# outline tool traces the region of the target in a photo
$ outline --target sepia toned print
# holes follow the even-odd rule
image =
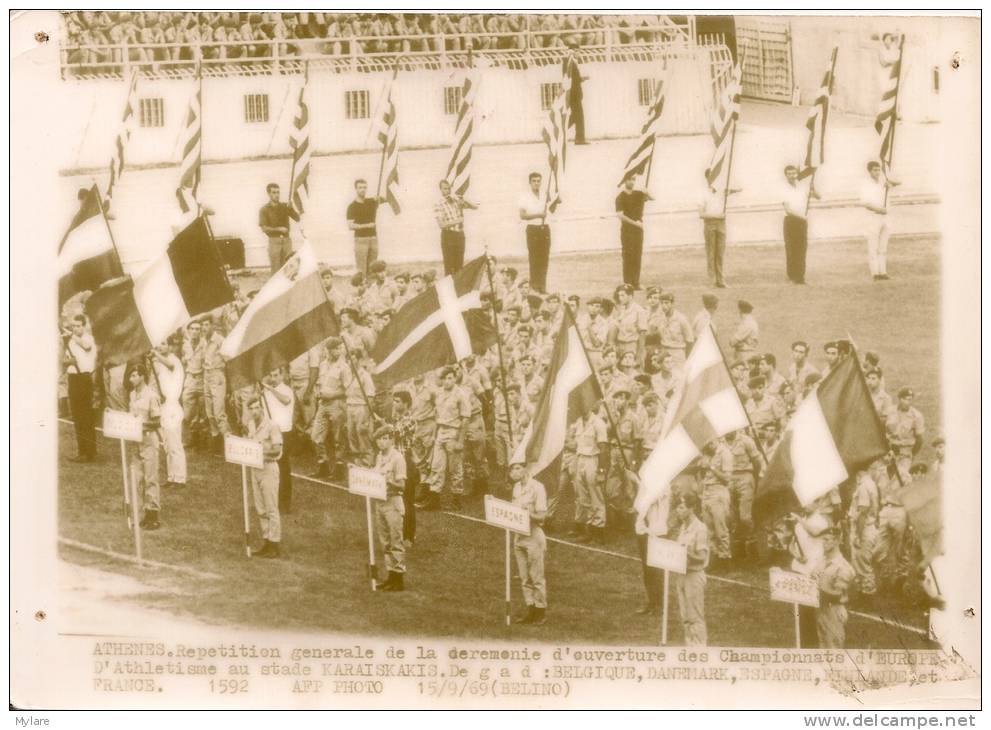
[[[16,707],[631,707],[776,707],[929,706],[940,687],[953,686],[963,708],[979,704],[979,658],[965,648],[978,598],[976,452],[968,452],[978,416],[961,392],[978,392],[973,315],[959,315],[961,297],[976,293],[977,216],[958,211],[980,181],[973,155],[953,156],[977,132],[971,108],[947,104],[977,91],[975,70],[952,65],[948,49],[977,49],[974,18],[487,13],[173,12],[71,11],[23,14],[15,21],[50,32],[51,45],[23,51],[45,62],[12,70],[12,79],[46,84],[59,108],[58,139],[36,174],[50,198],[39,292],[13,287],[12,302],[42,298],[25,351],[58,363],[30,373],[35,412],[20,435],[50,499],[12,492],[53,525],[39,574],[51,575],[47,594],[21,587],[24,605],[56,606],[16,633],[62,655],[56,687],[29,662],[13,688]],[[958,180],[941,173],[950,158],[965,171]]]

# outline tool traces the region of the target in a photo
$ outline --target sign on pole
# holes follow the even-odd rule
[[[816,580],[808,576],[774,567],[769,570],[771,600],[779,601],[815,607],[819,607],[819,590]]]
[[[484,503],[485,509],[485,520],[490,524],[514,532],[525,535],[530,535],[530,514],[528,510],[515,505],[510,502],[496,498],[490,495],[485,495]]]
[[[376,499],[383,500],[387,499],[387,492],[386,479],[384,475],[373,470],[349,464],[348,489],[351,493]]]
[[[129,441],[141,442],[143,438],[143,422],[141,418],[126,412],[107,409],[104,413],[102,429],[105,436],[109,438],[114,438]]]
[[[225,453],[225,461],[231,463],[253,468],[260,469],[264,467],[264,456],[261,442],[228,434],[224,439]]]
[[[675,541],[648,536],[647,551],[647,566],[682,574],[687,573],[687,547]]]

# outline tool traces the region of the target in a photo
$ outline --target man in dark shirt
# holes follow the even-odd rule
[[[568,40],[567,45],[570,50],[569,54],[563,63],[563,75],[570,79],[570,89],[568,93],[569,119],[569,126],[575,126],[575,145],[586,145],[583,106],[582,82],[588,78],[581,75],[577,57],[578,42],[574,40]]]
[[[299,214],[287,204],[279,202],[280,190],[278,183],[269,183],[266,188],[269,199],[268,203],[259,210],[259,225],[268,237],[269,243],[268,250],[272,275],[278,271],[293,252],[292,242],[289,233],[289,217],[298,222],[300,218]]]
[[[363,179],[357,179],[354,185],[357,197],[349,205],[347,209],[347,218],[349,225],[355,236],[355,259],[357,272],[367,276],[369,265],[378,259],[378,246],[376,226],[375,222],[380,198],[366,198],[367,188],[367,182]]]
[[[634,189],[635,177],[631,175],[624,180],[622,189],[615,200],[615,209],[621,222],[621,244],[623,277],[624,283],[630,285],[636,290],[640,290],[640,277],[644,236],[643,219],[644,204],[653,199],[647,192]]]

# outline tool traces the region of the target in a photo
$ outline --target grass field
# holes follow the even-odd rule
[[[216,579],[146,568],[70,547],[61,549],[62,559],[137,578],[150,585],[140,604],[211,624],[359,634],[505,638],[579,643],[654,644],[658,639],[658,621],[632,615],[643,591],[632,536],[614,536],[606,552],[552,541],[548,551],[549,622],[543,627],[503,627],[503,532],[464,517],[445,513],[419,513],[417,542],[409,557],[409,590],[402,594],[372,594],[366,578],[367,548],[363,500],[324,483],[296,479],[293,512],[283,523],[285,558],[277,561],[250,560],[244,557],[239,469],[214,457],[191,452],[189,487],[163,495],[163,530],[144,535],[145,557],[218,575]],[[867,274],[863,242],[841,243],[811,250],[807,287],[786,284],[781,249],[757,247],[731,250],[726,257],[730,289],[723,290],[717,324],[722,338],[734,327],[736,298],[751,300],[762,329],[760,348],[787,362],[789,342],[800,337],[813,343],[817,360],[824,340],[850,335],[860,349],[880,352],[889,391],[910,383],[932,434],[939,428],[939,242],[930,240],[897,240],[890,249],[891,282],[873,284]],[[101,463],[84,465],[60,462],[59,533],[64,537],[125,554],[133,550],[120,505],[121,483],[116,443],[104,442]],[[756,568],[709,580],[706,596],[710,644],[733,646],[789,646],[793,640],[789,605],[768,601],[765,571]],[[648,253],[645,260],[644,284],[659,284],[677,295],[677,306],[692,315],[704,288],[704,253],[698,248]],[[924,626],[924,615],[897,605],[882,605],[880,621],[854,616],[848,627],[848,647],[918,648],[926,645],[921,635],[896,628],[890,622]],[[552,287],[586,296],[611,290],[619,273],[618,254],[555,258],[552,262]],[[73,453],[71,426],[60,427],[61,456]],[[294,465],[297,474],[308,474],[312,465],[303,459]],[[680,628],[671,620],[669,641],[680,642]],[[473,503],[467,515],[479,516],[481,507]],[[514,582],[515,604],[519,605],[518,582]]]

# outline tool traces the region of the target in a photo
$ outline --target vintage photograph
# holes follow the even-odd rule
[[[51,560],[34,577],[54,603],[14,611],[13,633],[42,632],[52,654],[12,683],[12,706],[22,709],[200,707],[816,707],[929,703],[930,690],[954,707],[980,707],[979,654],[963,650],[957,625],[979,632],[979,314],[954,312],[979,286],[979,113],[946,100],[980,96],[980,16],[622,14],[517,11],[379,12],[35,10],[11,16],[13,95],[44,87],[53,112],[36,132],[53,167],[31,171],[52,194],[38,214],[43,234],[14,254],[44,273],[12,288],[12,308],[29,294],[42,302],[10,344],[13,365],[36,350],[44,364],[21,368],[34,419],[12,412],[16,457],[43,464],[36,484],[12,485],[12,522],[20,500],[38,500]]]

